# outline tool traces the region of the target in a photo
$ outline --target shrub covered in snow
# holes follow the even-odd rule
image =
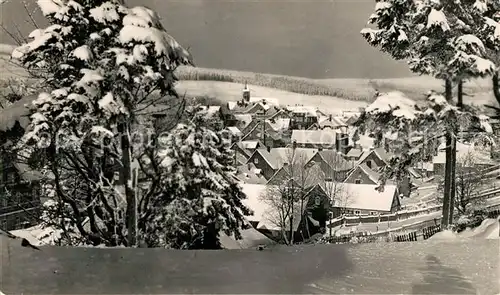
[[[236,172],[233,163],[234,158],[230,148],[231,142],[224,138],[222,131],[213,131],[201,124],[190,123],[180,125],[164,138],[159,138],[162,143],[157,155],[161,160],[159,168],[162,172],[160,186],[160,193],[152,196],[144,213],[147,217],[145,224],[144,238],[148,245],[172,248],[190,249],[197,248],[220,248],[219,239],[219,232],[240,238],[240,230],[245,222],[244,215],[250,215],[250,210],[241,202],[244,197],[241,188],[235,178]]]

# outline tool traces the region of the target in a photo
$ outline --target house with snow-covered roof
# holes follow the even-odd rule
[[[265,146],[259,141],[239,141],[234,143],[231,147],[235,154],[235,158],[238,165],[242,164],[246,164],[249,158],[253,153],[255,150]]]
[[[383,148],[372,148],[371,150],[365,151],[355,165],[354,171],[348,176],[346,181],[353,183],[367,183],[365,184],[377,183],[380,176],[380,171],[388,164],[392,154],[388,152]],[[406,177],[397,184],[399,192],[406,197],[410,196],[411,186],[411,177]],[[372,181],[376,178],[376,182]]]
[[[291,141],[296,143],[297,147],[306,148],[331,149],[335,149],[336,144],[337,134],[334,130],[327,129],[325,130],[292,130]]]
[[[370,168],[364,163],[357,165],[349,174],[344,181],[345,183],[360,184],[366,184],[375,185],[379,183],[380,176],[381,176],[379,172],[375,171]]]
[[[308,106],[287,106],[286,109],[290,114],[291,118],[291,129],[295,130],[296,129],[309,129],[312,125],[317,123],[320,116],[326,116],[326,114],[321,111],[316,107]]]
[[[255,151],[250,157],[246,163],[252,163],[258,168],[262,170],[262,173],[266,179],[270,179],[285,163],[289,163],[295,159],[295,161],[299,161],[306,164],[313,158],[317,151],[316,149],[292,148],[269,148],[265,149],[260,148]]]
[[[334,200],[332,205],[335,218],[343,213],[358,215],[373,215],[393,213],[400,209],[401,205],[399,197],[399,192],[397,186],[390,184],[386,184],[382,190],[377,189],[378,185],[366,184],[362,184],[342,183],[340,191],[339,189],[340,196]],[[334,185],[330,183],[326,183],[326,186]]]
[[[14,230],[38,223],[41,212],[41,190],[40,181],[45,177],[42,173],[31,168],[26,161],[20,161],[17,154],[12,152],[10,146],[19,140],[26,131],[29,131],[32,111],[32,103],[37,97],[37,95],[24,97],[0,110],[0,228],[4,230]],[[37,157],[35,153],[30,156]]]
[[[473,168],[482,169],[487,168],[498,164],[491,158],[491,154],[476,148],[472,145],[459,142],[457,142],[456,148],[456,152],[457,162],[464,158],[469,156],[472,157],[471,161],[466,161],[465,165],[471,165],[474,167],[466,167],[469,168]],[[438,147],[438,152],[436,156],[433,157],[432,161],[434,174],[437,176],[443,176],[445,171],[446,155],[445,150],[447,145],[443,143]]]
[[[242,140],[245,141],[253,140],[254,141],[258,140],[268,147],[276,147],[285,146],[288,141],[286,136],[283,136],[282,132],[276,130],[266,121],[260,120],[256,120],[246,128],[243,137],[242,135]],[[248,129],[251,125],[252,129]]]
[[[389,160],[392,155],[385,151],[385,149],[381,148],[373,148],[369,150],[363,153],[363,154],[360,158],[356,164],[357,165],[366,164],[367,167],[371,169],[376,170],[381,168],[387,165]]]
[[[345,128],[349,126],[347,124],[342,117],[341,117],[330,115],[326,116],[321,116],[318,118],[318,122],[311,125],[308,129],[309,130],[327,129],[331,129],[336,130],[334,129]]]
[[[250,163],[248,164],[244,164],[237,166],[237,171],[236,178],[243,183],[250,184],[259,184],[263,185],[267,183],[267,181],[263,176],[261,173],[260,169],[259,169],[254,165]]]

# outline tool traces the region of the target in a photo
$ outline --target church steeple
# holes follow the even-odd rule
[[[249,90],[248,85],[246,81],[245,82],[245,86],[243,90],[243,99],[245,102],[249,102],[250,100],[250,88]]]

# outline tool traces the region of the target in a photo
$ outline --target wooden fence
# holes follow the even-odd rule
[[[336,227],[342,225],[352,225],[366,223],[372,223],[387,222],[404,220],[421,215],[428,214],[441,211],[443,206],[440,205],[433,206],[421,209],[399,211],[395,213],[391,214],[378,215],[358,216],[344,216],[333,220],[326,226],[331,227]],[[479,193],[477,197],[473,197],[470,199],[482,198],[489,199],[494,198],[500,196],[500,188],[492,188]],[[496,207],[500,210],[500,204],[489,206],[492,208]]]
[[[362,233],[353,233],[345,235],[326,238],[328,242],[337,244],[342,243],[350,243],[354,237],[358,238],[361,242],[373,242],[382,237],[389,237],[389,240],[397,242],[408,242],[420,240],[426,240],[441,230],[441,226],[438,219],[432,219],[419,222],[409,225],[380,232],[374,233],[360,232]],[[500,205],[490,206],[488,213],[488,218],[498,218],[500,215]],[[415,228],[422,228],[409,232],[407,231]],[[478,226],[480,222],[474,226]],[[423,228],[422,226],[427,226]]]

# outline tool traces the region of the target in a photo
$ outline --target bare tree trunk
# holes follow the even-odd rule
[[[450,154],[451,164],[451,188],[450,195],[449,216],[449,224],[453,224],[453,216],[455,203],[456,193],[456,143],[457,145],[456,137],[452,137],[451,156]]]
[[[118,125],[118,130],[121,136],[121,140],[122,158],[121,156],[122,165],[120,172],[120,178],[121,182],[125,187],[125,193],[127,206],[126,209],[126,222],[128,235],[127,240],[128,238],[127,247],[133,247],[137,246],[137,202],[134,187],[132,181],[132,175],[131,170],[132,156],[130,134],[130,125],[126,122],[120,122]]]
[[[463,81],[459,81],[457,87],[457,106],[458,108],[462,108],[463,106]]]
[[[492,80],[493,86],[493,92],[496,99],[499,104],[500,104],[500,81],[499,72],[496,72],[493,76]]]
[[[452,150],[451,155],[452,165],[451,163],[452,171],[451,170],[452,179],[450,201],[449,225],[453,223],[453,217],[455,205],[456,191],[456,152],[457,138],[453,136],[452,143]],[[457,107],[461,109],[463,108],[463,80],[459,80],[457,87]],[[453,130],[456,131],[458,130]]]
[[[442,228],[444,229],[448,228],[449,224],[450,202],[452,186],[452,175],[453,171],[452,166],[452,144],[453,136],[452,132],[449,128],[445,135],[446,144],[445,151],[446,155],[445,170],[445,180],[443,201],[442,212],[443,216],[442,221]],[[452,84],[450,80],[445,80],[445,90],[446,100],[451,103],[452,95]]]

